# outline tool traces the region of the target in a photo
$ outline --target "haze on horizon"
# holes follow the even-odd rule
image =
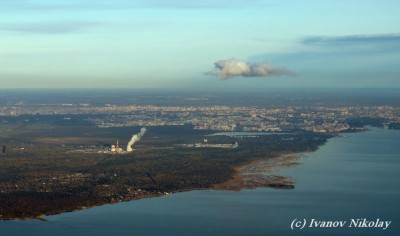
[[[173,0],[168,1],[156,0],[137,1],[111,0],[80,1],[76,0],[0,0],[0,88],[222,88],[226,89],[251,88],[263,89],[280,87],[319,88],[400,88],[400,31],[398,27],[400,23],[400,2],[395,0],[352,0],[322,1],[302,0],[297,1],[247,0],[211,0],[195,1]]]

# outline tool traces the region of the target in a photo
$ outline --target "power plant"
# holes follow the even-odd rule
[[[124,153],[123,149],[119,147],[119,143],[117,139],[116,145],[111,145],[110,151],[113,153],[117,153],[121,154]]]
[[[111,145],[111,147],[109,151],[112,153],[122,154],[132,152],[134,149],[131,147],[137,142],[138,142],[145,133],[147,131],[145,127],[141,128],[139,133],[133,135],[127,145],[126,150],[124,150],[120,147],[119,146],[119,142],[117,139],[116,145]]]
[[[112,144],[109,148],[104,149],[92,148],[96,146],[91,146],[90,148],[66,151],[69,152],[73,152],[82,153],[80,152],[87,153],[95,153],[116,154],[126,154],[131,152],[134,151],[133,147],[135,143],[139,141],[145,133],[147,131],[145,127],[144,127],[142,128],[141,128],[139,133],[135,134],[133,134],[131,139],[130,140],[127,144],[126,149],[120,147],[119,142],[119,140],[116,140],[116,144]],[[5,152],[5,146],[3,146],[3,155]]]

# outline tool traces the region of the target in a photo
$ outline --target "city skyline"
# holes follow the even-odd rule
[[[319,88],[400,88],[398,62],[400,58],[400,33],[397,28],[400,18],[397,13],[400,5],[397,1],[306,1],[208,1],[187,2],[179,0],[167,1],[74,1],[22,0],[18,1],[0,0],[0,42],[2,46],[0,61],[0,80],[3,88],[181,88],[262,89],[282,87]]]

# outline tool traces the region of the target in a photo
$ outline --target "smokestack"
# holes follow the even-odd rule
[[[129,152],[133,151],[132,146],[133,145],[138,141],[139,141],[146,131],[146,128],[142,127],[144,128],[141,128],[139,133],[138,134],[134,134],[131,139],[127,145],[127,152]]]
[[[5,154],[6,152],[6,146],[4,145],[2,149],[2,154]]]

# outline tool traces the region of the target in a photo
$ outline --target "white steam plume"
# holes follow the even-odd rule
[[[276,75],[293,75],[294,73],[289,70],[285,68],[277,68],[266,62],[262,63],[250,63],[242,60],[234,59],[230,59],[226,60],[221,60],[214,63],[215,67],[215,70],[205,74],[217,76],[222,79],[228,79],[239,76],[250,77],[264,77]]]
[[[134,134],[131,139],[127,145],[127,152],[129,152],[133,151],[132,146],[133,145],[138,141],[139,141],[146,131],[146,128],[142,127],[144,128],[141,128],[139,133],[138,134]]]

